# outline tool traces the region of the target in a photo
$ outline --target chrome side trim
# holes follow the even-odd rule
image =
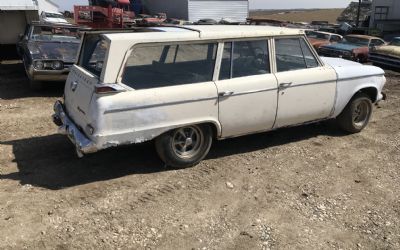
[[[384,73],[380,73],[382,74],[375,74],[367,75],[352,77],[338,79],[338,81],[348,80],[352,80],[364,78],[368,77],[379,76],[384,76]]]
[[[237,93],[233,93],[232,95],[229,96],[237,96],[251,94],[255,93],[266,92],[276,90],[278,90],[278,88],[270,88],[266,89],[254,90],[239,92]]]
[[[192,100],[184,100],[180,101],[163,103],[153,104],[138,106],[134,106],[130,107],[113,109],[104,111],[104,114],[115,113],[127,111],[142,109],[145,109],[158,107],[170,105],[176,105],[188,103],[196,102],[213,100],[217,100],[218,99],[216,95],[215,97],[203,98]]]
[[[142,109],[146,109],[164,106],[171,105],[176,105],[189,103],[213,100],[218,100],[218,99],[217,95],[216,97],[203,98],[190,100],[185,100],[173,102],[169,102],[163,103],[144,105],[140,106],[135,106],[123,108],[113,109],[104,111],[104,114],[115,113],[128,111]],[[269,89],[264,89],[247,91],[236,93],[232,93],[234,94],[224,97],[219,97],[222,98],[227,98],[235,96],[245,95],[250,94],[264,92],[270,91],[277,90],[277,88],[267,88]]]

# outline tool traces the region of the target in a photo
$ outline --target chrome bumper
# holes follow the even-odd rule
[[[39,70],[35,69],[31,66],[29,70],[29,78],[36,81],[66,81],[67,78],[70,71],[70,67],[59,70]]]
[[[65,111],[63,104],[58,100],[54,105],[54,110],[55,114],[53,116],[53,122],[59,127],[58,130],[59,134],[67,135],[71,142],[75,145],[77,153],[79,157],[83,157],[83,154],[94,153],[98,150],[93,142],[82,133],[71,119],[70,119]]]

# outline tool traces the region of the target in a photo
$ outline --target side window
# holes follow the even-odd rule
[[[239,77],[266,74],[270,73],[269,53],[267,39],[262,40],[242,41],[226,42],[224,46],[224,50],[221,64],[220,75],[219,79],[221,80]]]
[[[305,40],[304,39],[300,39],[301,47],[306,64],[307,68],[312,68],[317,67],[319,66],[318,62],[314,56],[310,48],[307,44]]]
[[[127,85],[135,89],[141,89],[161,87],[212,81],[216,57],[217,43],[211,43],[207,44],[190,44],[168,45],[155,45],[138,47],[133,50],[127,61],[122,77],[122,82]]]
[[[384,44],[384,42],[380,40],[376,39],[374,39],[371,41],[371,45],[374,46],[379,46]]]
[[[276,55],[277,71],[280,72],[296,70],[309,68],[318,67],[319,64],[306,43],[303,38],[281,38],[281,39],[275,39]]]
[[[341,41],[340,37],[335,35],[332,35],[330,41],[333,42],[337,42]]]

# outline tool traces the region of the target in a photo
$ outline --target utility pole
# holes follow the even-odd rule
[[[357,27],[359,27],[359,23],[361,8],[361,1],[363,0],[359,0],[359,3],[357,11],[356,28]]]

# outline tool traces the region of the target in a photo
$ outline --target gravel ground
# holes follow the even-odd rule
[[[63,87],[58,83],[40,92],[30,92],[21,64],[17,61],[3,61],[0,65],[0,195],[0,248],[59,249],[100,249],[109,248],[132,249],[400,249],[400,153],[400,74],[388,70],[386,90],[389,99],[375,108],[372,122],[363,132],[353,135],[344,134],[329,122],[297,127],[222,141],[214,143],[209,157],[196,167],[180,170],[166,169],[156,155],[152,143],[107,150],[80,159],[76,158],[73,147],[65,137],[56,134],[56,128],[50,118],[54,101],[62,96]]]

